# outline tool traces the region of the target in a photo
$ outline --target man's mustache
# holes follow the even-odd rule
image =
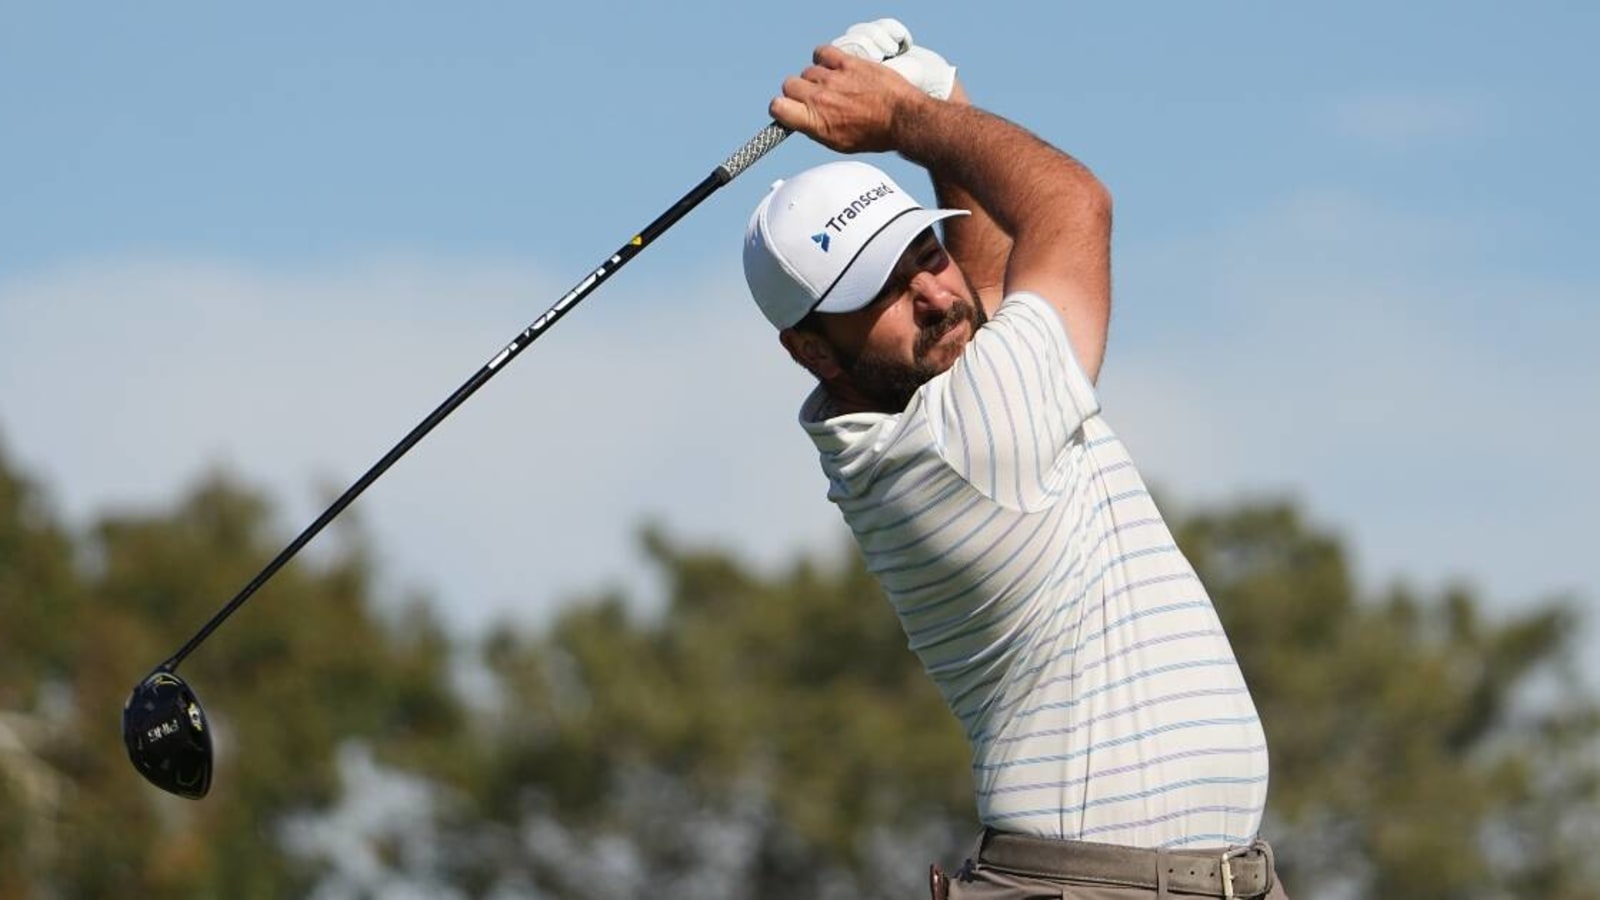
[[[914,346],[914,352],[917,357],[925,355],[951,330],[964,322],[970,322],[975,330],[978,324],[975,305],[965,300],[955,300],[940,320],[924,327],[920,332]]]

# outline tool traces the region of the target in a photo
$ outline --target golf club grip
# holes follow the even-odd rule
[[[412,430],[342,494],[258,573],[253,579],[174,654],[157,668],[171,673],[178,665],[299,551],[397,461],[516,356],[610,276],[718,189],[724,186],[784,140],[791,131],[771,122],[674,204],[633,237],[526,328]]]
[[[793,132],[789,129],[775,122],[766,126],[737,151],[728,158],[719,168],[730,181],[773,149]]]

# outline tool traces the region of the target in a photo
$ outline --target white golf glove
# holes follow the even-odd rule
[[[850,54],[884,63],[920,90],[936,99],[945,100],[950,97],[957,70],[935,51],[914,45],[909,30],[896,19],[886,18],[853,25],[830,43]]]

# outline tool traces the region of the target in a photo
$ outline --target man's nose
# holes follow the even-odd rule
[[[914,275],[908,285],[913,295],[915,307],[919,314],[931,318],[942,318],[954,302],[959,298],[946,288],[932,272],[922,271]]]

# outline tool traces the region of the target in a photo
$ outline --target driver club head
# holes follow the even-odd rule
[[[179,796],[196,800],[204,797],[209,790],[213,765],[212,744],[208,722],[196,696],[188,684],[173,672],[158,668],[134,688],[123,710],[123,735],[131,763],[151,784]]]

